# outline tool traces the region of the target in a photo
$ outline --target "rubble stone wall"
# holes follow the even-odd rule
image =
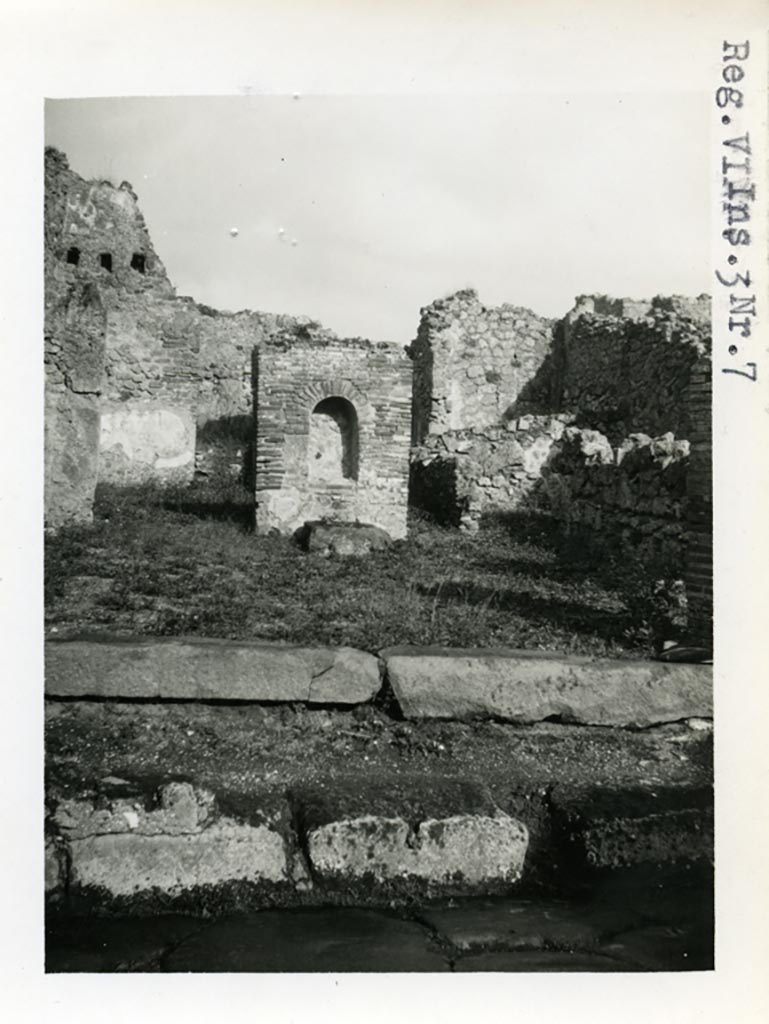
[[[530,386],[550,350],[553,322],[526,309],[509,305],[492,308],[483,307],[475,290],[466,290],[436,301],[422,310],[418,334],[410,349],[414,365],[413,416],[413,444],[423,444],[428,436],[469,429],[480,431],[487,427],[500,425],[515,414],[516,403],[525,386]]]
[[[309,338],[302,342],[291,337],[264,342],[257,353],[256,424],[256,521],[259,531],[292,532],[312,520],[357,521],[383,527],[393,538],[405,537],[408,494],[408,460],[410,428],[411,364],[400,345],[328,338]]]
[[[411,347],[415,369],[411,501],[444,522],[475,530],[484,514],[535,508],[557,518],[568,532],[577,532],[599,553],[632,552],[674,577],[686,573],[694,619],[707,634],[712,597],[709,404],[710,298],[658,297],[649,301],[582,295],[565,318],[555,324],[513,307],[485,311],[474,292],[461,292],[424,309],[418,335]]]
[[[45,480],[44,499],[45,523],[50,529],[92,522],[92,506],[99,466],[99,413],[104,374],[105,334],[105,313],[98,292],[86,284],[65,289],[46,289],[45,318]]]
[[[482,431],[464,430],[428,436],[425,444],[413,450],[411,498],[413,504],[427,511],[440,522],[472,530],[477,529],[484,514],[491,512],[508,512],[531,506],[542,479],[543,467],[548,463],[552,449],[573,417],[531,414],[506,421],[505,427],[489,427]]]
[[[615,444],[636,431],[654,435],[671,431],[677,436],[684,436],[686,419],[685,396],[694,366],[710,349],[709,301],[705,295],[693,301],[675,297],[657,298],[648,303],[581,297],[557,333],[553,356],[553,377],[551,393],[559,411],[578,415],[580,425],[604,432]]]
[[[565,429],[543,470],[542,485],[537,497],[542,506],[559,519],[571,530],[592,534],[592,545],[604,552],[631,550],[651,564],[666,564],[675,573],[683,570],[687,538],[687,476],[690,445],[688,440],[676,440],[672,432],[653,439],[644,434],[632,434],[616,448],[598,431],[572,426]]]
[[[45,302],[44,325],[45,397],[45,523],[52,530],[66,525],[87,523],[92,520],[92,505],[98,470],[99,450],[99,410],[105,375],[106,312],[99,288],[89,279],[60,273],[57,246],[67,213],[68,171],[64,158],[53,152],[45,161]]]
[[[92,404],[88,437],[100,437],[99,480],[122,483],[153,479],[189,480],[195,470],[208,475],[244,476],[252,465],[253,415],[252,361],[254,348],[268,337],[330,333],[308,318],[247,311],[236,313],[221,312],[177,294],[152,244],[137,198],[128,182],[117,187],[106,181],[86,181],[71,170],[64,155],[49,147],[45,155],[46,185],[45,237],[48,339],[58,333],[54,312],[88,289],[90,308],[99,300],[103,325],[102,371],[98,393]],[[93,414],[103,412],[101,430]],[[49,396],[52,417],[56,408]]]

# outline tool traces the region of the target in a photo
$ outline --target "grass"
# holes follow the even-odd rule
[[[650,628],[637,611],[640,566],[634,574],[623,564],[591,562],[580,547],[565,545],[550,522],[522,515],[489,523],[475,535],[439,527],[414,517],[408,539],[364,558],[324,558],[302,552],[290,538],[251,533],[249,495],[233,487],[229,493],[210,493],[203,487],[164,491],[153,487],[115,488],[103,486],[98,489],[93,527],[64,529],[46,542],[46,626],[60,634],[87,631],[163,636],[188,635],[352,646],[371,651],[398,644],[439,644],[460,647],[506,646],[614,656],[636,656],[650,653]]]

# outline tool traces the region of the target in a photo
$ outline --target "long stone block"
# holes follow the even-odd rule
[[[712,666],[625,660],[597,660],[581,657],[500,649],[466,649],[399,647],[384,649],[379,655],[385,661],[387,678],[403,712],[409,718],[467,719],[493,717],[520,723],[531,723],[554,717],[573,723],[628,727],[639,727],[691,718],[712,716]]]
[[[332,790],[326,786],[306,786],[293,793],[300,833],[300,846],[306,851],[313,879],[348,892],[373,890],[459,888],[469,891],[495,891],[520,879],[530,838],[525,823],[499,809],[486,787],[471,780],[400,775],[385,782],[339,777]]]
[[[443,819],[429,819],[419,823],[414,830],[403,818],[387,818],[371,815],[331,822],[309,831],[307,845],[311,867],[316,877],[334,880],[363,880],[380,883],[401,879],[416,879],[437,885],[460,881],[465,887],[474,888],[490,883],[513,883],[521,878],[528,842],[526,825],[499,811],[496,816],[457,815]]]
[[[310,648],[236,641],[187,639],[171,640],[132,640],[76,640],[49,641],[46,645],[45,693],[52,697],[71,697],[270,701],[307,701],[313,703],[355,704],[370,700],[380,688],[379,664],[375,656],[349,648]]]
[[[202,832],[184,835],[164,835],[118,834],[96,835],[70,841],[71,882],[74,886],[98,888],[114,897],[129,896],[151,890],[173,896],[200,885],[220,885],[239,881],[284,883],[287,878],[287,862],[283,838],[266,825],[251,826],[229,821],[221,821]]]
[[[550,792],[551,809],[560,821],[559,828],[577,862],[590,867],[612,869],[629,865],[713,862],[713,794],[710,788],[678,788],[638,786],[633,788],[575,787],[556,785]]]

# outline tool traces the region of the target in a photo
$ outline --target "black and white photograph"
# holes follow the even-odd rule
[[[249,74],[243,35],[256,32],[261,13],[234,5],[175,30],[177,7],[155,11],[158,33],[110,34],[145,8],[100,21],[86,0],[66,32],[97,64],[42,81],[30,158],[37,229],[26,249],[40,269],[28,372],[37,387],[37,506],[30,535],[37,546],[28,688],[37,705],[39,788],[25,799],[37,840],[40,969],[47,985],[86,985],[93,974],[161,985],[160,975],[239,976],[245,986],[296,985],[432,984],[445,1000],[468,974],[509,1012],[519,986],[576,975],[611,996],[593,1020],[630,1019],[619,1009],[671,986],[666,1020],[718,1019],[718,972],[749,973],[723,883],[751,888],[731,856],[744,815],[758,815],[760,766],[746,763],[759,726],[748,708],[762,680],[760,622],[767,549],[759,524],[767,475],[758,451],[766,412],[766,35],[759,5],[745,0],[733,22],[706,3],[698,33],[694,5],[644,28],[642,4],[596,5],[585,24],[559,4],[550,21],[527,5],[440,3],[347,19],[347,2],[261,15],[277,43]],[[154,72],[164,40],[175,45],[168,86]],[[759,996],[733,1019],[761,1019]],[[235,48],[204,61],[216,38]],[[566,1000],[549,1020],[583,1011]],[[757,914],[766,883],[755,875]],[[105,74],[110,52],[125,60]]]

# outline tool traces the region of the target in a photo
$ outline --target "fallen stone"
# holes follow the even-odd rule
[[[344,557],[353,556],[363,556],[375,551],[383,550],[390,546],[392,539],[384,529],[371,525],[352,523],[339,523],[309,522],[297,533],[297,540],[306,551],[326,557],[333,555]]]
[[[307,648],[273,644],[201,639],[167,640],[131,640],[56,640],[46,642],[45,695],[56,697],[79,697],[267,701],[301,701],[351,704],[369,701],[380,688],[380,672],[377,657],[351,648]]]
[[[380,652],[391,688],[406,718],[470,719],[492,717],[519,723],[530,723],[552,718],[568,723],[636,727],[712,715],[712,670],[711,666],[624,660],[594,660],[590,658],[503,649],[470,649],[395,647]]]
[[[290,911],[265,911],[245,917],[221,919],[206,929],[184,941],[166,957],[165,969],[174,972],[204,971],[209,972],[440,972],[448,970],[448,961],[431,947],[429,933],[419,925],[376,912],[354,909]]]
[[[181,835],[106,834],[71,840],[69,844],[71,863],[70,886],[85,889],[92,887],[111,897],[134,896],[151,890],[155,899],[160,894],[173,897],[199,886],[217,886],[238,881],[283,883],[288,877],[287,858],[283,838],[266,825],[250,826],[223,819],[200,833]]]

